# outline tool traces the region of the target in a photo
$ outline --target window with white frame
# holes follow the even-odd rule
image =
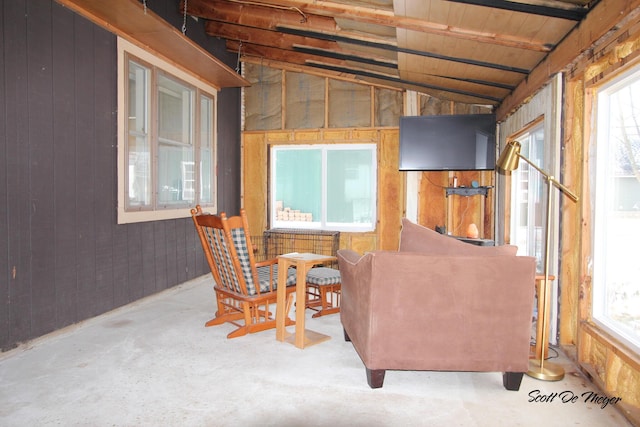
[[[296,228],[325,229],[343,231],[374,231],[376,220],[376,171],[376,144],[330,144],[328,145],[290,145],[272,146],[271,151],[270,187],[271,224],[272,228]]]
[[[215,88],[195,78],[182,70],[119,38],[118,47],[119,142],[118,147],[119,188],[118,195],[118,223],[158,220],[189,216],[191,208],[198,204],[215,208]]]
[[[592,304],[593,320],[636,350],[640,350],[640,264],[637,258],[637,249],[640,236],[640,66],[635,69],[617,77],[598,89],[596,105],[597,128],[595,146],[595,167],[590,174],[595,185],[593,257],[593,299]]]
[[[518,254],[533,256],[537,258],[537,271],[543,271],[545,227],[545,218],[546,188],[543,176],[530,166],[527,162],[521,161],[517,169],[511,173],[511,207],[510,242],[518,247]],[[542,122],[535,127],[518,136],[517,140],[521,143],[521,154],[537,165],[544,165],[544,128]]]

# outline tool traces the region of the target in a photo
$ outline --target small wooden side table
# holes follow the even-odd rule
[[[543,352],[543,350],[545,359],[548,355],[548,339],[547,339],[545,343],[541,343],[543,319],[542,320],[543,313],[547,315],[547,318],[550,314],[550,304],[551,298],[547,298],[547,307],[543,307],[543,302],[540,297],[541,293],[541,286],[545,286],[545,276],[542,274],[535,277],[537,301],[537,309],[538,317],[536,323],[536,332],[535,355],[535,360],[541,360]],[[546,320],[547,330],[545,336],[549,338],[549,333],[550,325],[548,317]],[[555,278],[555,276],[549,275],[548,279],[549,285]],[[550,295],[550,285],[547,291],[547,295]]]
[[[276,315],[276,339],[279,341],[286,341],[291,343],[301,349],[330,339],[329,336],[305,329],[306,276],[309,269],[316,265],[320,265],[338,259],[334,256],[328,256],[310,253],[292,253],[278,256],[278,275],[277,292]],[[295,334],[291,334],[287,333],[285,325],[286,289],[286,280],[288,268],[293,266],[296,266],[296,307]]]

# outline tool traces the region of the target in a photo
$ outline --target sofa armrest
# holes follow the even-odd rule
[[[373,297],[370,289],[373,271],[372,265],[373,253],[361,255],[351,250],[338,250],[337,255],[341,278],[341,301],[340,316],[344,331],[348,334],[356,349],[360,354],[360,349],[366,349],[370,347],[370,341],[371,319],[373,315],[371,302]],[[345,299],[351,303],[344,304]],[[364,359],[362,353],[360,356]]]

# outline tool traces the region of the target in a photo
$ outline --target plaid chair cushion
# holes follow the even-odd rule
[[[242,272],[246,284],[248,296],[257,294],[256,285],[254,282],[252,273],[249,253],[249,249],[244,231],[242,228],[231,229],[232,240],[237,253]],[[269,283],[270,273],[269,266],[265,266],[257,268],[260,293],[269,292],[270,288]],[[286,283],[288,287],[296,283],[296,270],[290,267]],[[277,289],[278,266],[274,264],[273,285],[272,289]]]
[[[317,267],[312,269],[308,272],[306,280],[308,284],[319,285],[326,285],[341,284],[341,278],[339,270],[334,269],[326,267]]]
[[[222,229],[203,228],[213,255],[220,278],[223,283],[218,284],[218,285],[236,292],[241,292],[241,289],[239,281],[232,267],[231,255],[225,241]]]
[[[270,270],[268,265],[263,267],[259,267],[257,268],[260,285],[260,292],[269,292],[269,288]],[[286,286],[291,286],[296,284],[296,268],[289,268],[288,274],[286,282]],[[273,280],[273,290],[277,289],[278,265],[273,266],[274,271]]]
[[[249,250],[245,234],[242,228],[231,229],[232,240],[236,250],[244,279],[247,286],[247,291],[250,296],[256,293],[255,286],[253,279],[249,254]]]

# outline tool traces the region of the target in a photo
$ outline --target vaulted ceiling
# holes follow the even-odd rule
[[[187,13],[204,20],[209,35],[226,39],[227,49],[238,54],[241,61],[261,62],[267,65],[352,77],[361,80],[420,92],[460,102],[497,106],[524,80],[585,17],[597,0],[517,0],[314,0],[187,0]],[[185,1],[181,0],[179,6],[183,11]]]

